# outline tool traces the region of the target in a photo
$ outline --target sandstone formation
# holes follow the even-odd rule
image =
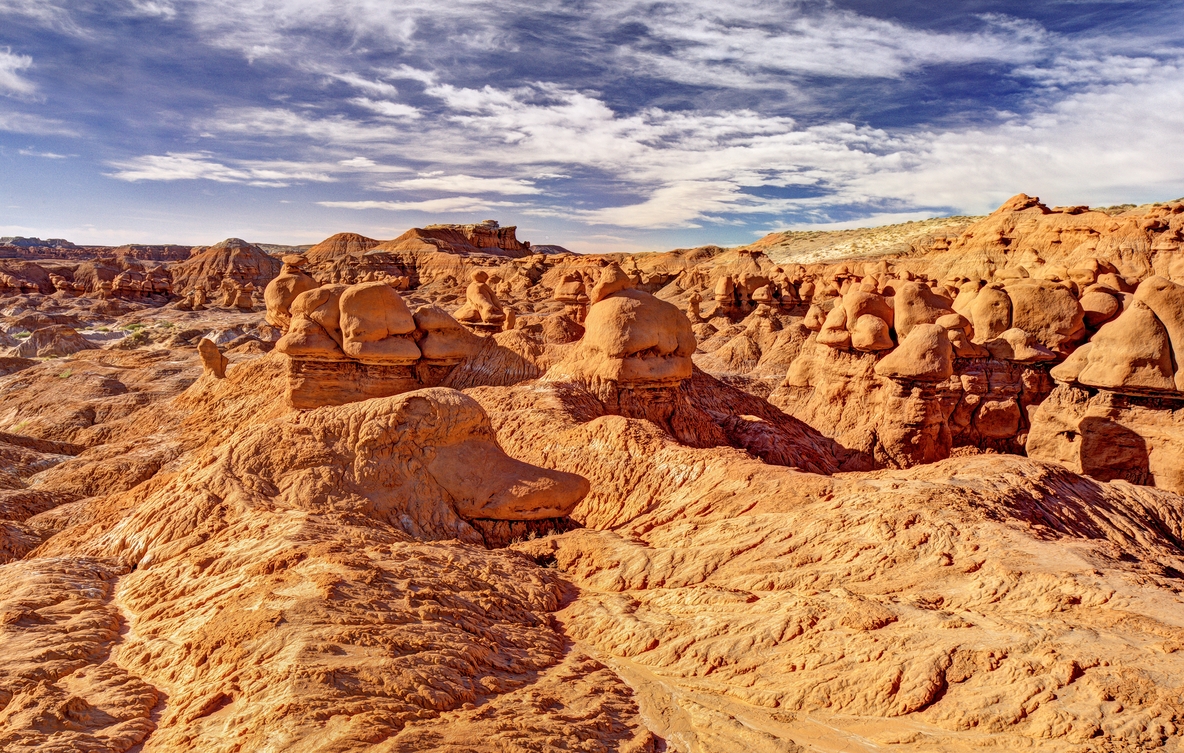
[[[1102,211],[1048,207],[1021,195],[990,216],[889,232],[901,252],[808,259],[824,239],[787,234],[749,248],[582,256],[529,246],[495,223],[417,228],[388,243],[343,233],[307,250],[225,242],[182,262],[99,253],[0,260],[0,442],[0,750],[21,751],[631,751],[1173,751],[1184,737],[1184,622],[1177,592],[1184,568],[1184,280],[1177,256],[1184,203]]]
[[[478,338],[464,331],[452,317],[435,307],[424,307],[413,315],[396,290],[385,282],[368,282],[349,286],[337,284],[312,288],[297,295],[289,305],[290,324],[275,348],[288,357],[289,401],[296,408],[337,405],[375,397],[395,395],[407,391],[440,384],[454,366],[478,349]],[[268,317],[272,321],[282,320],[283,298],[273,295]]]
[[[263,290],[281,271],[281,262],[257,247],[239,239],[231,238],[204,249],[195,249],[193,255],[185,261],[172,266],[173,290],[177,295],[182,295],[196,288],[202,289],[208,296],[223,288],[224,283],[241,287],[249,283]],[[234,299],[224,305],[234,305]]]
[[[17,357],[28,358],[38,357],[42,358],[67,356],[82,350],[93,348],[94,345],[72,328],[65,325],[55,325],[34,330],[28,338],[13,350],[13,355]]]

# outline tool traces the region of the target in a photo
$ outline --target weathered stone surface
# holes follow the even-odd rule
[[[1088,390],[1067,385],[1059,385],[1035,411],[1026,449],[1029,456],[1035,459],[1060,463],[1073,471],[1105,481],[1123,479],[1134,484],[1152,485],[1184,494],[1184,465],[1180,460],[1184,455],[1184,399],[1130,396],[1108,391]]]

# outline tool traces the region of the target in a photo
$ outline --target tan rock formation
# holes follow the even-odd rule
[[[273,326],[285,332],[291,320],[290,306],[297,296],[318,286],[315,280],[299,269],[300,257],[289,256],[283,258],[283,265],[277,277],[267,284],[264,293],[264,300],[266,308],[266,321]]]
[[[1135,299],[1150,308],[1167,332],[1171,345],[1177,369],[1175,377],[1176,389],[1184,392],[1184,285],[1178,284],[1158,276],[1152,276],[1142,282],[1135,292]]]
[[[1026,281],[1006,285],[1005,290],[1011,301],[1012,306],[1011,327],[1020,329],[1033,335],[1040,344],[1062,355],[1067,355],[1075,345],[1086,337],[1083,308],[1069,288],[1053,282],[1043,281]]]
[[[174,294],[183,295],[195,288],[201,288],[208,292],[220,289],[224,280],[241,286],[251,282],[257,288],[265,288],[280,272],[282,263],[255,246],[239,239],[232,238],[205,249],[195,249],[189,260],[172,264],[171,271],[173,280],[172,289]],[[231,300],[223,305],[233,306],[235,301]]]
[[[12,355],[22,358],[54,358],[67,356],[83,350],[94,348],[96,346],[68,325],[52,325],[37,329],[15,349]]]
[[[1173,377],[1172,352],[1167,330],[1151,310],[1140,302],[1136,301],[1114,321],[1103,326],[1088,344],[1084,362],[1071,379],[1081,384],[1123,393],[1140,394],[1175,391],[1176,387]],[[1077,364],[1071,364],[1062,373],[1065,377]]]
[[[415,331],[415,323],[411,312],[396,291],[384,282],[371,282],[347,287],[340,295],[340,324],[343,338],[342,349],[347,356],[365,363],[388,365],[406,365],[416,362],[422,355],[411,334]]]
[[[941,317],[955,312],[951,307],[952,302],[938,295],[922,283],[905,281],[896,286],[893,309],[894,313],[894,326],[898,337],[903,343],[913,328],[921,324],[933,324]]]
[[[978,345],[997,338],[1004,332],[1012,327],[1012,306],[1010,298],[1000,285],[991,285],[979,290],[969,305],[969,318],[973,324],[974,332],[973,341]]]
[[[203,364],[203,373],[212,375],[218,379],[225,379],[228,360],[221,352],[213,341],[203,337],[198,344],[197,349]]]
[[[1149,485],[1184,494],[1184,467],[1179,460],[1184,454],[1184,399],[1130,395],[1114,390],[1090,391],[1061,383],[1035,411],[1026,447],[1027,455],[1033,459],[1059,463],[1072,471],[1106,481],[1121,479],[1134,484]]]
[[[948,378],[953,374],[952,347],[945,328],[937,324],[919,323],[913,325],[908,336],[904,337],[899,347],[886,356],[875,365],[875,372],[881,376],[899,380],[939,382]]]
[[[495,326],[499,327],[504,323],[506,315],[495,293],[487,283],[489,276],[485,271],[477,270],[472,273],[471,282],[466,290],[466,303],[456,312],[455,317],[458,321]]]
[[[695,350],[696,342],[688,320],[677,307],[631,287],[632,283],[617,265],[609,265],[591,294],[592,305],[585,322],[585,335],[568,357],[553,369],[553,373],[588,382],[607,381],[623,386],[671,386],[691,377],[692,367],[691,355]]]

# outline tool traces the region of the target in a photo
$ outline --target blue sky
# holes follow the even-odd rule
[[[1021,190],[1056,204],[1106,204],[1163,200],[1184,196],[1184,1],[944,2],[712,0],[565,2],[374,0],[0,0],[0,235],[41,235],[94,243],[152,242],[209,243],[234,235],[259,242],[308,243],[346,229],[385,239],[427,222],[471,222],[491,218],[521,227],[520,237],[584,251],[662,249],[711,243],[740,245],[778,228],[865,226],[953,213],[984,213]]]

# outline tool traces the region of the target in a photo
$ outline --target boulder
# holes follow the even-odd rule
[[[1081,384],[1125,393],[1174,392],[1176,387],[1173,377],[1170,340],[1166,329],[1150,308],[1137,300],[1118,318],[1102,327],[1091,340],[1084,356],[1085,362],[1074,380]],[[1080,363],[1080,359],[1059,374],[1066,376]]]
[[[918,282],[908,281],[897,285],[893,303],[894,317],[894,324],[898,339],[905,340],[914,327],[921,324],[932,324],[943,316],[954,313],[950,301],[938,295],[928,287]]]
[[[585,334],[578,344],[548,375],[572,377],[582,381],[599,380],[634,386],[673,385],[690,378],[692,373],[691,356],[698,347],[690,323],[676,306],[623,283],[620,268],[611,265],[605,268],[600,281],[593,289],[593,303],[584,322]]]
[[[266,308],[266,321],[282,331],[286,330],[291,320],[290,307],[296,297],[302,293],[317,287],[319,283],[295,266],[296,258],[285,257],[283,266],[278,276],[268,283],[264,291],[264,300]]]
[[[1035,335],[1017,327],[1013,327],[1003,332],[996,338],[983,343],[991,356],[1000,360],[1013,361],[1019,363],[1034,363],[1056,360],[1056,354],[1039,342]]]
[[[340,294],[340,319],[343,338],[342,348],[346,355],[365,363],[393,365],[407,365],[419,360],[421,352],[411,335],[416,329],[413,315],[395,289],[383,281],[351,285]]]
[[[1083,308],[1071,290],[1066,286],[1055,282],[1040,280],[1027,280],[1010,284],[1005,289],[1012,303],[1011,327],[1021,329],[1035,336],[1038,342],[1057,353],[1067,355],[1075,345],[1086,337]]]
[[[1084,314],[1084,323],[1088,327],[1095,330],[1118,315],[1122,308],[1120,301],[1113,294],[1096,289],[1082,295],[1080,301]]]
[[[900,346],[876,364],[874,373],[891,379],[929,382],[939,382],[953,375],[953,349],[946,330],[937,324],[925,323],[913,326],[908,336],[901,341]]]
[[[1177,390],[1184,391],[1184,286],[1158,276],[1152,276],[1142,282],[1135,292],[1135,300],[1144,304],[1153,312],[1167,332],[1177,369],[1175,376],[1175,386]]]
[[[836,305],[827,316],[821,329],[816,336],[819,343],[838,349],[845,349],[851,346],[851,333],[846,329],[847,313],[843,306]]]
[[[970,318],[974,328],[973,342],[979,344],[997,338],[1005,331],[1011,328],[1012,314],[1012,305],[1010,297],[996,284],[992,284],[979,291],[969,306]]]
[[[886,350],[896,347],[890,333],[889,324],[881,317],[871,314],[863,314],[857,318],[850,331],[850,344],[853,349],[866,352]]]

